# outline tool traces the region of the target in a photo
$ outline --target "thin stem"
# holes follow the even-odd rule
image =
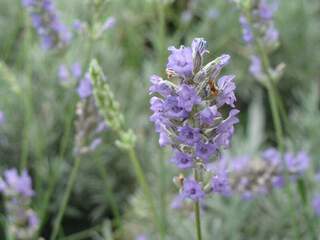
[[[197,236],[197,240],[202,240],[201,227],[200,210],[199,201],[196,201],[194,204],[195,217],[196,231]]]
[[[159,219],[155,206],[152,195],[152,193],[146,180],[141,166],[136,154],[134,147],[129,147],[128,152],[129,156],[134,168],[135,173],[138,179],[138,181],[141,186],[145,196],[149,204],[149,206],[160,234],[160,239],[164,239],[165,238],[164,233],[162,230],[162,225],[160,220]]]
[[[67,206],[68,201],[73,187],[79,170],[81,159],[79,156],[77,156],[74,161],[74,165],[70,174],[69,177],[66,189],[63,196],[62,202],[58,211],[58,213],[54,223],[53,230],[52,234],[51,235],[50,240],[55,240],[59,232],[60,224]]]
[[[195,200],[194,206],[195,220],[195,224],[196,230],[197,240],[202,240],[201,226],[200,209],[200,204],[198,200],[196,202]],[[196,168],[194,171],[194,177],[197,182],[199,179],[198,173]]]
[[[263,70],[267,76],[268,81],[266,85],[267,86],[268,96],[270,103],[272,114],[273,121],[275,129],[278,148],[282,156],[284,152],[284,140],[282,124],[281,123],[280,110],[284,111],[283,105],[281,104],[282,102],[278,93],[277,94],[277,89],[275,85],[275,81],[269,71],[271,67],[268,57],[259,39],[257,38],[256,43],[260,56],[262,60],[262,64]],[[289,184],[285,189],[288,196],[288,205],[289,211],[292,216],[293,225],[298,227],[298,222],[297,217],[295,214],[295,208],[293,202],[294,197],[292,191],[291,187]],[[283,159],[283,163],[285,167],[285,171],[284,173],[286,182],[289,183],[290,178],[286,162]],[[295,237],[297,239],[299,239],[299,232],[298,228],[294,227]]]
[[[116,201],[112,192],[112,189],[110,185],[108,180],[107,171],[103,164],[102,160],[103,159],[100,158],[96,159],[98,169],[103,180],[105,184],[106,188],[106,200],[110,202],[111,209],[113,214],[115,218],[115,222],[117,227],[122,231],[122,226],[120,214],[120,211],[117,204],[116,205]]]

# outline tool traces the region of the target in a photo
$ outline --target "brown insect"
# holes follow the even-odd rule
[[[208,84],[209,83],[210,90],[212,95],[214,96],[218,96],[219,92],[217,87],[214,81],[215,80],[209,80]]]

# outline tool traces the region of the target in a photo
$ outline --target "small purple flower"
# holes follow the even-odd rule
[[[90,147],[90,148],[93,152],[100,144],[101,146],[102,140],[101,138],[96,138],[91,142]]]
[[[34,192],[32,189],[32,185],[30,176],[28,175],[27,171],[23,171],[20,177],[16,169],[9,169],[4,172],[4,179],[3,181],[0,177],[0,186],[1,184],[0,191],[2,192],[6,195],[19,194],[23,195],[21,196],[29,197],[33,196]]]
[[[165,101],[164,106],[166,114],[167,117],[172,118],[185,118],[189,115],[188,114],[185,109],[181,104],[181,102],[177,96],[168,96]]]
[[[116,22],[117,22],[115,17],[111,16],[107,18],[102,27],[102,31],[106,31],[106,30],[114,28],[116,26]]]
[[[162,148],[163,147],[170,144],[171,142],[171,141],[166,130],[162,127],[161,127],[159,131],[159,144]]]
[[[250,57],[251,61],[251,63],[249,67],[249,70],[252,75],[253,76],[258,79],[260,79],[263,74],[262,69],[261,61],[260,58],[255,55],[254,55]]]
[[[213,124],[215,119],[216,118],[221,116],[216,105],[212,105],[214,106],[207,107],[202,110],[199,115],[200,120],[200,124],[204,124],[209,125]]]
[[[318,194],[319,195],[314,196],[312,200],[312,206],[316,215],[320,217],[320,195]]]
[[[37,215],[34,211],[30,210],[27,212],[28,222],[28,226],[30,230],[30,231],[34,232],[38,229],[39,225],[39,220]]]
[[[183,199],[182,194],[181,196],[180,194],[176,196],[171,202],[170,207],[173,209],[178,209],[182,208]]]
[[[214,144],[208,143],[204,143],[201,141],[199,142],[197,142],[195,146],[196,148],[196,156],[205,161],[206,162],[216,153],[217,149],[216,145]]]
[[[269,21],[272,20],[273,15],[275,10],[275,7],[271,7],[266,1],[262,0],[261,0],[258,7],[259,15],[261,19],[265,21]]]
[[[150,81],[152,84],[150,88],[149,89],[150,94],[158,93],[164,97],[169,96],[172,92],[172,88],[166,83],[165,82],[162,78],[156,75],[152,75],[150,79]]]
[[[184,199],[187,198],[189,198],[194,201],[198,201],[203,199],[205,195],[205,193],[203,192],[201,187],[199,183],[196,181],[192,179],[185,179],[184,181],[183,190],[181,194]]]
[[[272,186],[275,188],[282,188],[284,186],[285,182],[285,180],[284,176],[274,176],[272,179]]]
[[[279,33],[278,31],[273,24],[269,26],[266,32],[264,37],[264,41],[269,45],[275,45],[278,41],[279,37]]]
[[[82,100],[83,99],[86,98],[92,95],[92,85],[90,75],[87,73],[84,78],[80,82],[77,90],[78,94]]]
[[[96,133],[100,133],[108,129],[108,127],[105,121],[101,121],[98,125],[95,131]]]
[[[168,49],[170,53],[170,55],[168,59],[167,68],[167,69],[171,69],[176,73],[183,78],[190,78],[192,75],[193,65],[192,56],[192,52],[191,48],[182,46],[178,49],[174,47],[169,47]]]
[[[229,114],[228,118],[222,121],[218,126],[216,131],[217,133],[217,135],[215,139],[215,143],[219,146],[229,147],[231,139],[234,132],[234,128],[233,125],[238,123],[239,121],[237,117],[236,116],[239,112],[240,111],[236,109],[232,109]]]
[[[240,16],[240,23],[242,27],[243,35],[242,34],[243,39],[246,43],[250,43],[252,42],[254,38],[251,27],[250,26],[250,25],[247,20],[244,16]]]
[[[80,33],[84,31],[86,27],[86,24],[78,19],[76,19],[73,23],[73,29],[78,32],[80,32]]]
[[[188,125],[186,125],[184,126],[179,128],[178,130],[179,134],[177,138],[177,140],[184,144],[191,145],[191,146],[198,142],[200,139],[200,129],[198,128],[193,128]]]
[[[215,175],[212,179],[211,183],[212,191],[215,193],[220,194],[224,196],[226,196],[230,194],[231,192],[231,186],[230,188],[228,177],[226,173],[221,173],[217,175]]]
[[[197,94],[194,88],[191,86],[184,84],[182,84],[178,92],[178,97],[179,105],[183,107],[187,112],[191,112],[194,105],[199,104],[201,101],[201,99]]]
[[[193,165],[193,159],[191,155],[186,154],[179,151],[175,151],[175,155],[174,156],[171,160],[171,162],[175,164],[178,168],[183,169],[187,169],[192,167]]]
[[[279,151],[277,149],[273,148],[267,148],[262,154],[262,158],[266,161],[273,166],[277,166],[281,164],[281,155]]]
[[[306,152],[302,151],[295,156],[293,153],[287,153],[284,155],[284,159],[287,165],[287,167],[290,172],[297,173],[301,173],[305,171],[306,171],[309,166],[310,159]]]
[[[236,88],[234,81],[235,77],[234,75],[227,75],[220,78],[217,83],[219,93],[217,101],[217,105],[220,106],[226,104],[232,107],[234,107],[234,103],[236,100],[236,98],[234,92]]]

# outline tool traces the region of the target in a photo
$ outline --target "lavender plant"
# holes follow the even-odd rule
[[[297,182],[310,167],[310,157],[306,152],[302,151],[295,153],[288,151],[282,156],[278,150],[274,148],[268,148],[261,153],[260,156],[252,156],[248,155],[240,156],[223,156],[220,161],[216,162],[209,167],[215,172],[229,172],[228,176],[224,185],[229,187],[228,192],[220,191],[223,195],[240,195],[244,199],[251,199],[256,196],[268,194],[274,189],[283,188],[284,186],[293,182]],[[290,182],[286,182],[285,176],[287,170],[290,176]]]
[[[4,172],[4,178],[0,178],[0,193],[2,193],[4,197],[5,202],[6,218],[7,235],[8,239],[27,240],[32,240],[36,235],[39,224],[38,218],[36,213],[30,208],[31,199],[34,194],[32,187],[31,179],[27,172],[28,171],[23,171],[21,175],[19,175],[17,169],[9,169]]]
[[[180,46],[180,48],[170,47],[168,49],[170,53],[168,60],[166,72],[169,80],[164,80],[160,77],[155,75],[151,76],[151,81],[150,94],[155,94],[158,96],[153,96],[150,101],[153,114],[150,119],[155,125],[156,132],[159,132],[159,142],[160,146],[171,146],[174,152],[174,156],[170,161],[182,170],[193,170],[193,177],[188,178],[180,177],[180,196],[184,199],[190,199],[194,202],[194,206],[197,234],[197,239],[201,239],[201,231],[199,202],[204,199],[206,192],[216,191],[216,185],[217,181],[222,181],[223,176],[219,176],[215,175],[210,181],[207,176],[208,174],[207,165],[221,150],[229,147],[232,136],[234,132],[234,124],[239,123],[236,116],[239,112],[235,107],[236,98],[234,92],[235,88],[234,75],[226,75],[218,78],[219,74],[224,66],[228,64],[230,57],[229,55],[223,55],[203,66],[203,56],[208,53],[207,46],[207,42],[201,38],[197,38],[193,40],[191,47]],[[222,111],[222,107],[230,107],[225,117]]]
[[[71,34],[65,25],[61,22],[59,18],[56,10],[51,0],[22,0],[22,3],[29,13],[32,21],[33,26],[38,34],[42,41],[42,45],[44,49],[49,49],[65,47],[69,43],[71,39]]]

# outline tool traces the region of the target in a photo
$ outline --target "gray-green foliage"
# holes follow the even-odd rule
[[[95,68],[94,77],[96,96],[107,99],[100,108],[111,128],[116,129],[126,123],[121,139],[111,130],[104,135],[104,142],[97,151],[84,159],[67,212],[64,227],[65,235],[98,225],[106,218],[113,218],[105,193],[105,179],[99,169],[107,170],[107,180],[121,210],[128,234],[126,239],[132,239],[142,233],[150,234],[150,239],[155,239],[154,224],[141,190],[137,185],[125,151],[112,145],[117,140],[121,140],[117,146],[126,147],[125,142],[133,146],[133,135],[127,129],[134,131],[136,138],[136,150],[156,200],[156,207],[167,227],[169,239],[192,239],[193,220],[188,211],[173,211],[168,207],[176,191],[171,181],[178,172],[167,162],[171,154],[159,148],[156,134],[148,119],[150,114],[149,108],[148,79],[152,73],[165,74],[166,48],[171,45],[189,44],[194,37],[204,37],[209,43],[211,53],[216,56],[226,53],[232,56],[231,64],[225,71],[237,75],[237,95],[241,112],[241,123],[237,128],[233,143],[232,154],[256,153],[273,142],[273,129],[269,107],[265,92],[247,72],[249,60],[243,47],[237,9],[227,0],[178,1],[120,0],[105,1],[97,15],[91,0],[81,1],[75,0],[55,1],[63,21],[70,27],[75,19],[80,19],[94,25],[92,20],[101,21],[112,15],[117,18],[117,26],[102,35],[92,43],[92,36],[76,37],[69,49],[61,52],[45,52],[39,46],[39,41],[30,21],[19,0],[0,0],[0,110],[6,112],[7,124],[0,126],[0,172],[9,167],[18,166],[22,156],[26,156],[37,193],[34,206],[40,212],[46,190],[53,178],[57,180],[48,208],[49,218],[46,226],[50,226],[51,216],[57,209],[71,167],[74,132],[74,112],[77,99],[75,89],[62,87],[56,74],[60,64],[71,64],[77,61],[81,62],[84,70],[89,68],[88,64],[92,57],[97,58],[106,76],[102,73],[100,68]],[[320,53],[317,49],[320,42],[320,2],[316,0],[281,0],[276,17],[276,25],[279,29],[281,46],[270,58],[274,65],[284,61],[287,66],[283,77],[280,81],[280,90],[291,122],[285,125],[287,137],[286,145],[296,151],[302,146],[309,150],[314,164],[306,178],[311,196],[314,186],[312,176],[319,166],[319,117],[319,76]],[[251,202],[245,202],[235,199],[212,198],[208,202],[208,210],[204,215],[204,239],[292,239],[294,226],[284,210],[287,203],[285,194],[280,191],[265,198],[259,198]],[[309,239],[307,222],[303,216],[298,223],[302,239]],[[303,205],[297,196],[295,204],[300,211],[311,206]],[[191,21],[183,21],[181,17],[186,10],[191,14]],[[103,239],[100,234],[90,234],[92,239]],[[210,17],[209,10],[216,10],[218,15]],[[73,221],[81,222],[75,229]]]

